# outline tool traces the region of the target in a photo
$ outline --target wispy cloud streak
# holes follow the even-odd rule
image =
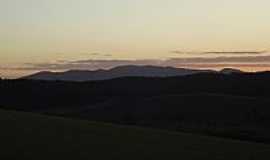
[[[88,70],[105,69],[112,68],[117,66],[126,65],[152,65],[161,66],[184,67],[203,67],[201,68],[207,67],[230,66],[235,66],[239,67],[244,66],[263,66],[265,67],[270,65],[270,56],[235,56],[231,57],[225,56],[221,56],[219,57],[205,57],[183,58],[172,58],[165,60],[150,59],[136,60],[99,60],[91,59],[87,60],[67,61],[60,61],[53,63],[29,63],[25,64],[25,67],[15,68],[13,69],[30,70],[68,70],[73,69]]]
[[[174,51],[170,51],[170,53],[175,54],[181,55],[185,54],[190,55],[203,55],[207,54],[222,55],[259,55],[267,53],[267,51],[266,50],[262,51],[188,51],[172,50]]]

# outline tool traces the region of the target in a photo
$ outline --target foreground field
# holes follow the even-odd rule
[[[84,121],[80,121],[54,117],[49,117],[41,115],[37,115],[30,113],[7,111],[0,110],[0,123],[1,127],[0,138],[0,159],[15,159],[26,160],[37,159],[41,160],[54,159],[74,159],[78,160],[83,159],[113,159],[117,160],[122,159],[128,160],[157,159],[178,159],[185,160],[204,159],[257,160],[270,159],[270,146],[261,144],[242,142],[188,134],[174,133],[163,131],[123,126],[117,126]]]

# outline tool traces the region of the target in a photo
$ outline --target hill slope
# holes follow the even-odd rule
[[[270,158],[270,146],[261,144],[243,142],[206,137],[188,134],[173,133],[162,131],[129,127],[121,126],[116,126],[85,121],[79,121],[61,118],[44,116],[27,113],[6,111],[0,110],[0,122],[1,128],[0,137],[1,145],[0,159],[37,159],[41,160],[50,159],[105,159],[138,159],[142,160],[147,159],[180,159],[186,160],[207,159],[221,159],[240,160],[259,159],[261,160]]]
[[[270,131],[269,127],[270,121],[270,85],[269,87],[270,76],[269,72],[261,72],[263,73],[227,74],[197,74],[188,76],[160,78],[129,77],[103,81],[77,82],[49,81],[23,80],[0,80],[0,107],[8,109],[35,112],[82,119],[129,125],[130,124],[140,126],[166,129],[211,135],[258,142],[270,143]]]

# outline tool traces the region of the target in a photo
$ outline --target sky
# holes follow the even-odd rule
[[[176,67],[209,68],[237,67],[246,70],[266,70],[270,69],[270,33],[270,9],[270,0],[205,0],[201,1],[195,0],[0,0],[0,77],[16,77],[41,70],[55,70],[107,68],[125,64],[139,64],[168,65]]]

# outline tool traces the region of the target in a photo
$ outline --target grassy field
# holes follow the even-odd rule
[[[85,159],[102,160],[100,159],[131,160],[169,159],[188,160],[205,159],[209,160],[213,159],[236,160],[266,160],[270,159],[270,146],[261,144],[236,141],[196,135],[169,132],[149,129],[145,129],[133,127],[121,126],[97,123],[93,122],[73,120],[55,117],[50,117],[28,113],[8,111],[0,110],[0,123],[1,127],[0,134],[0,159],[41,160],[49,159],[66,160],[70,159],[75,160]]]

